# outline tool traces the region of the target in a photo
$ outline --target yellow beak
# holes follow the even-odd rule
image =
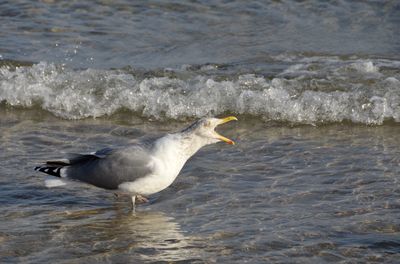
[[[219,125],[235,120],[235,121],[239,121],[238,120],[236,117],[232,116],[227,116],[229,117],[222,118],[218,124]],[[230,139],[227,138],[221,135],[216,132],[215,133],[217,134],[217,138],[220,140],[232,145],[236,144],[235,143],[235,142]]]

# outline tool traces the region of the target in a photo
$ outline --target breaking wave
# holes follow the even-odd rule
[[[315,124],[347,121],[364,124],[381,124],[388,119],[400,123],[400,62],[386,59],[341,59],[337,57],[318,57],[296,58],[287,56],[275,59],[288,64],[280,72],[272,74],[252,73],[233,73],[215,72],[217,66],[207,65],[200,67],[185,66],[179,69],[164,69],[157,73],[149,73],[141,74],[131,69],[101,70],[94,69],[74,70],[50,63],[42,62],[37,64],[13,67],[5,65],[0,67],[0,101],[7,107],[22,107],[26,108],[39,107],[59,117],[67,119],[80,119],[88,117],[99,117],[112,114],[121,109],[127,109],[137,115],[160,120],[168,119],[183,120],[189,118],[227,113],[259,117],[266,121],[290,122],[297,124]]]

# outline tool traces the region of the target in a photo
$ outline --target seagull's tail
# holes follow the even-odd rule
[[[64,171],[65,171],[64,167],[71,165],[70,162],[71,161],[67,159],[63,159],[61,160],[57,160],[47,161],[45,165],[35,167],[34,170],[42,172],[48,174],[52,176],[63,178],[65,177]]]
[[[45,173],[47,174],[59,178],[54,178],[49,176],[45,178],[45,186],[49,188],[55,187],[62,186],[67,184],[66,178],[65,167],[70,165],[67,160],[58,160],[54,161],[47,161],[45,165],[35,167],[34,170]]]
[[[52,176],[59,177],[61,178],[62,176],[61,171],[63,167],[64,166],[37,166],[39,167],[35,167],[34,170],[42,172],[48,174]]]
[[[48,174],[52,176],[63,178],[67,177],[66,168],[69,166],[80,164],[103,158],[107,156],[113,150],[107,148],[99,151],[95,153],[82,155],[78,154],[71,154],[69,158],[62,159],[52,160],[47,161],[43,166],[38,166],[33,169]]]

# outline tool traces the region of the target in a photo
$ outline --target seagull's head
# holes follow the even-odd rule
[[[182,131],[183,132],[190,133],[195,135],[199,137],[203,140],[205,144],[210,144],[222,141],[232,145],[236,144],[232,140],[225,137],[216,132],[215,128],[220,125],[234,120],[237,121],[238,119],[233,116],[229,116],[224,118],[218,118],[208,117],[202,118],[191,125],[187,128]]]

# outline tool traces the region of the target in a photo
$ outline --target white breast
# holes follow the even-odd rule
[[[181,143],[177,135],[167,135],[156,142],[150,166],[153,168],[153,173],[145,176],[132,182],[126,182],[119,185],[119,189],[134,194],[150,195],[160,191],[166,188],[173,183],[182,168],[189,157],[185,153],[182,149]]]

